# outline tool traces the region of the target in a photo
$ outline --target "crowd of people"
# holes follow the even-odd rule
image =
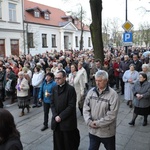
[[[20,117],[25,116],[25,108],[29,114],[31,108],[37,108],[43,105],[44,111],[44,119],[42,131],[46,130],[48,127],[49,113],[50,107],[52,111],[52,116],[51,127],[53,131],[54,143],[54,150],[60,150],[63,146],[65,150],[73,149],[77,150],[80,142],[80,136],[77,127],[76,108],[78,108],[83,116],[87,125],[89,126],[90,150],[97,150],[102,142],[107,150],[111,149],[115,150],[115,134],[117,113],[119,108],[119,101],[118,94],[124,95],[124,99],[128,102],[127,103],[131,109],[134,105],[134,110],[133,117],[129,125],[135,126],[135,120],[139,114],[140,115],[144,116],[143,126],[147,126],[147,118],[150,113],[150,74],[149,65],[150,67],[149,55],[145,56],[141,55],[147,50],[143,49],[128,49],[128,54],[122,49],[112,49],[110,50],[104,50],[105,55],[104,62],[99,59],[95,59],[93,51],[94,50],[74,51],[47,52],[42,54],[38,54],[34,56],[28,55],[23,55],[19,57],[15,56],[6,57],[0,61],[0,107],[3,108],[3,103],[7,98],[11,99],[11,103],[14,103],[17,98],[18,106],[21,110]],[[73,138],[75,142],[71,142]]]

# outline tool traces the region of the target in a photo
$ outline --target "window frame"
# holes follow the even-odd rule
[[[17,22],[17,11],[16,6],[18,6],[14,3],[9,2],[8,7],[9,5],[9,21],[12,22]],[[10,5],[15,6],[15,10],[14,8],[10,8]]]
[[[91,47],[91,37],[88,37],[88,47]]]
[[[38,10],[34,10],[34,17],[39,18],[40,18],[40,12]]]
[[[78,38],[78,36],[75,36],[75,41],[76,47],[79,47]]]
[[[49,13],[44,13],[44,17],[46,20],[50,20],[50,16]]]
[[[28,43],[28,48],[34,48],[34,44],[33,33],[29,32],[27,34],[28,41],[27,45]]]
[[[51,40],[52,43],[52,47],[54,48],[58,47],[56,45],[56,34],[52,34],[51,37],[52,42]]]
[[[47,34],[44,34],[43,32],[42,37],[42,48],[47,48],[48,47],[47,44]]]

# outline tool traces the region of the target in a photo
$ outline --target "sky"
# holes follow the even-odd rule
[[[140,23],[147,22],[150,24],[150,12],[146,12],[145,9],[148,10],[150,10],[150,0],[127,0],[127,9],[128,19],[133,25],[134,29],[138,29]],[[86,11],[86,19],[88,23],[91,18],[90,7],[89,0],[68,0],[66,4],[65,0],[29,0],[35,2],[47,5],[58,8],[62,9],[60,10],[76,12],[81,4],[84,10]],[[120,20],[120,29],[124,30],[123,29],[122,26],[125,22],[125,8],[126,0],[103,0],[103,9],[102,14],[103,22],[108,19],[112,19],[117,18]]]

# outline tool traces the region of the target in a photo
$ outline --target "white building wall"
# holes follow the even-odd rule
[[[22,4],[22,0],[3,0],[1,1],[2,7],[2,19],[0,19],[0,39],[4,39],[5,41],[5,55],[7,56],[11,55],[11,51],[10,40],[13,39],[19,39],[19,51],[23,50],[22,49],[21,43],[22,44],[21,40],[23,36],[23,20],[22,9],[23,11],[22,6],[23,6]],[[9,19],[9,7],[8,3],[10,2],[16,4],[16,15],[17,13],[16,20],[18,21],[14,22],[10,22]]]
[[[28,24],[28,32],[33,33],[34,38],[33,36],[34,44],[35,48],[31,48],[29,49],[31,54],[34,55],[40,53],[45,53],[47,51],[52,51],[56,50],[59,51],[61,50],[60,37],[60,33],[58,28],[54,27],[40,25],[34,24]],[[45,48],[42,47],[42,34],[47,34],[47,47]],[[58,47],[52,47],[52,34],[56,35],[56,46]],[[25,29],[27,29],[27,23],[25,25]],[[27,46],[26,44],[26,55],[27,53]],[[26,36],[27,34],[27,30],[26,31]],[[27,41],[25,43],[27,44]]]
[[[76,47],[75,40],[75,36],[78,36],[78,43],[80,39],[80,31],[72,27],[72,25],[61,28],[57,27],[49,26],[40,25],[36,24],[26,23],[25,24],[24,28],[26,29],[26,38],[27,36],[27,32],[32,33],[33,33],[34,47],[29,49],[29,53],[30,53],[33,55],[41,53],[45,53],[47,51],[52,51],[57,50],[58,52],[61,50],[65,51],[64,37],[67,36],[68,41],[66,42],[68,49],[70,49],[75,50],[73,49],[79,50],[79,47]],[[88,47],[88,37],[92,37],[90,36],[90,32],[84,31],[84,35],[83,33],[84,39],[84,49],[90,49],[93,47]],[[42,34],[47,34],[47,47],[45,48],[42,47]],[[56,47],[52,47],[52,34],[56,35]],[[26,54],[28,53],[27,46],[27,40],[26,43]]]
[[[89,47],[88,42],[88,40],[89,36],[91,40],[91,33],[88,31],[84,31],[83,34],[83,42],[84,40],[83,47],[84,45],[83,49],[92,49],[93,48],[92,44],[92,40],[91,43],[91,47]],[[79,50],[80,46],[80,43],[81,31],[77,31],[79,32],[76,32],[75,36],[79,37],[78,38],[78,47],[75,47],[76,50]]]

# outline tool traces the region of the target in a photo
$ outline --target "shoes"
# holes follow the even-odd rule
[[[129,102],[131,101],[127,101],[127,105],[129,105]]]
[[[147,121],[144,121],[142,125],[145,126],[147,125]]]
[[[32,107],[33,108],[37,107],[38,106],[34,104]]]
[[[41,104],[37,104],[37,107],[41,107],[43,105]]]
[[[49,128],[46,126],[42,126],[44,127],[40,130],[43,131],[47,129]]]
[[[135,123],[133,120],[127,124],[134,126],[135,124]]]
[[[129,108],[132,108],[133,107],[132,102],[132,100],[129,100]]]
[[[27,111],[29,114],[30,110],[30,107],[27,107]]]
[[[18,116],[20,117],[24,116],[24,112],[20,112],[22,113]]]

